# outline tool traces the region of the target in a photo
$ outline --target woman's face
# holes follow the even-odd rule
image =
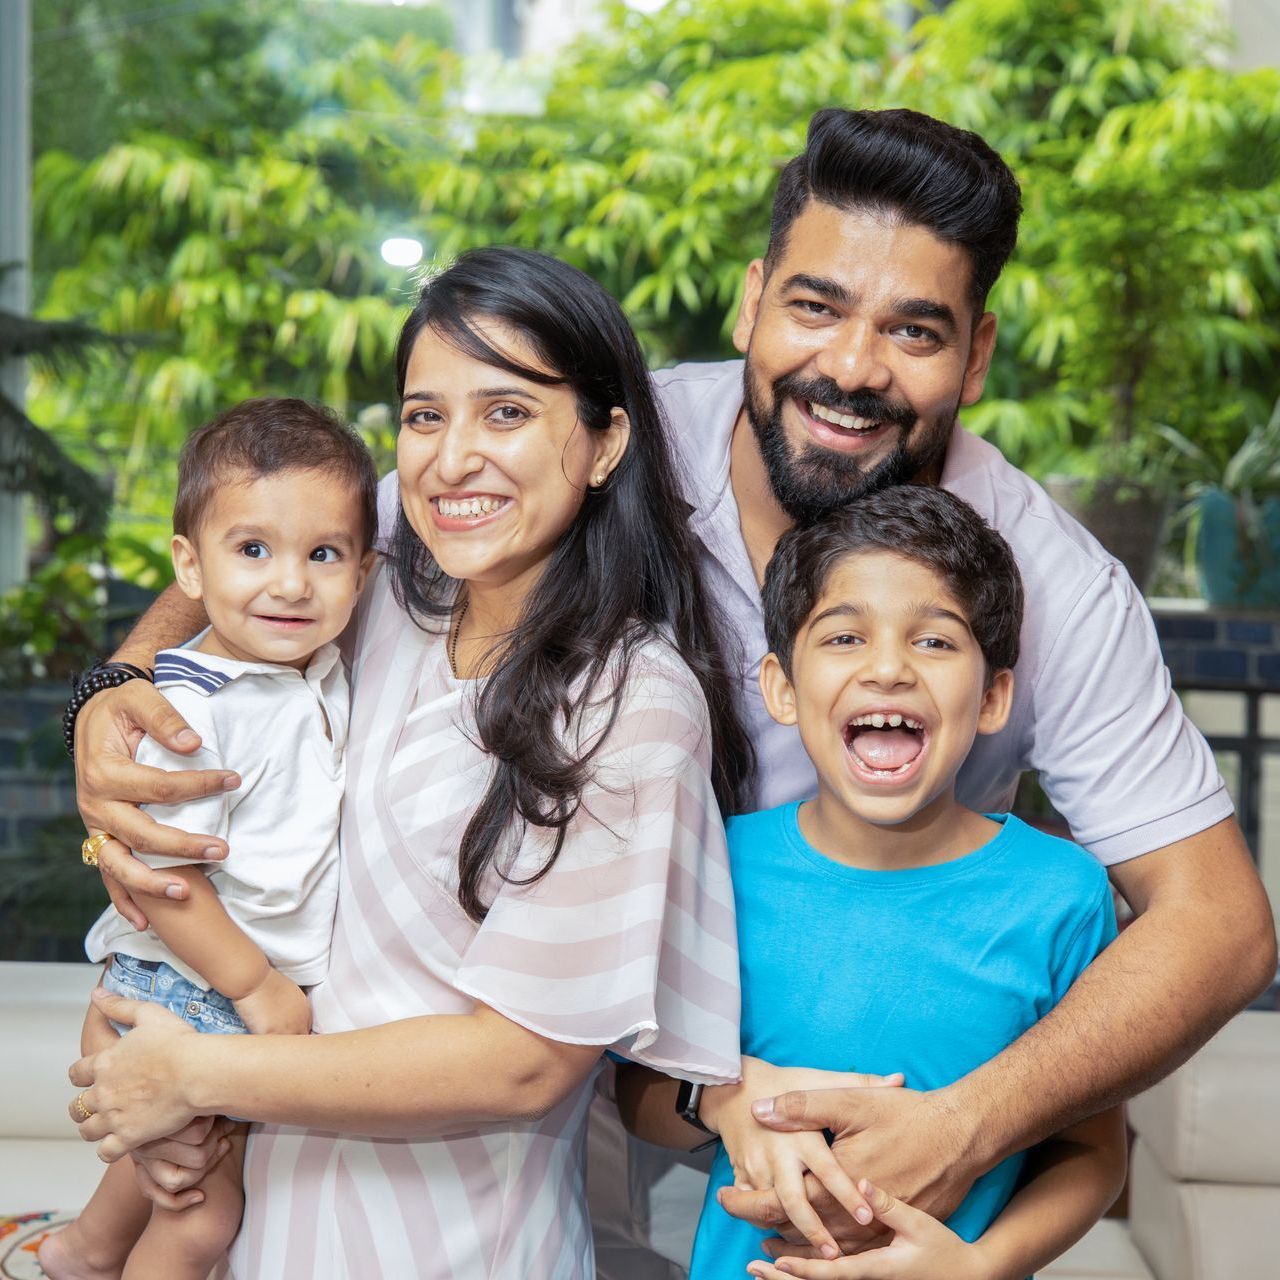
[[[397,455],[401,500],[409,522],[445,573],[484,589],[503,588],[514,604],[526,593],[581,508],[588,486],[602,484],[623,454],[629,429],[624,411],[613,410],[613,429],[593,432],[578,421],[576,397],[567,385],[546,386],[472,358],[427,326],[416,339],[406,372]],[[498,321],[481,318],[473,326],[497,349],[530,368],[543,368],[519,333]]]

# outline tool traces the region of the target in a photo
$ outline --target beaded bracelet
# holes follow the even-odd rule
[[[72,695],[62,716],[62,725],[64,744],[68,755],[74,757],[74,731],[76,719],[80,711],[93,695],[105,689],[117,687],[130,680],[140,678],[153,682],[154,672],[125,662],[103,662],[95,664],[72,678]]]

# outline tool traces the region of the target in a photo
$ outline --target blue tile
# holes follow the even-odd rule
[[[1210,617],[1191,617],[1164,615],[1158,615],[1154,618],[1158,635],[1162,638],[1178,640],[1213,641],[1217,636],[1217,619]]]
[[[1273,688],[1280,689],[1280,653],[1257,654],[1256,663],[1258,677],[1264,683]]]
[[[1231,642],[1250,645],[1271,646],[1277,643],[1276,626],[1272,623],[1264,620],[1228,619],[1226,623],[1227,640]]]
[[[1248,656],[1244,651],[1224,649],[1205,649],[1196,653],[1193,665],[1193,674],[1197,677],[1228,680],[1244,680],[1248,674]]]

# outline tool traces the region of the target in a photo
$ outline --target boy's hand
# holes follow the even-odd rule
[[[266,976],[257,988],[234,1001],[234,1006],[252,1034],[271,1034],[304,1035],[309,1033],[311,1025],[311,1011],[307,997],[297,985],[269,966]]]
[[[772,1263],[755,1260],[746,1267],[749,1274],[763,1280],[785,1280],[797,1276],[805,1280],[939,1280],[1003,1280],[985,1265],[979,1243],[969,1244],[932,1216],[892,1197],[863,1179],[857,1187],[873,1210],[877,1220],[895,1233],[891,1244],[852,1256],[831,1260],[782,1256]]]
[[[821,1132],[778,1133],[760,1126],[751,1113],[752,1102],[780,1091],[901,1084],[901,1076],[885,1077],[855,1075],[804,1068],[778,1068],[753,1057],[742,1058],[743,1080],[737,1085],[713,1087],[704,1092],[700,1115],[709,1128],[719,1133],[734,1169],[736,1188],[756,1190],[773,1189],[791,1221],[824,1258],[837,1258],[841,1250],[810,1204],[803,1185],[806,1172],[810,1172],[848,1212],[863,1224],[871,1224],[872,1213],[850,1176],[840,1166]]]

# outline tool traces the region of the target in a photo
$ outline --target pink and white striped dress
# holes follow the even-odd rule
[[[315,1031],[332,1033],[425,1014],[465,1014],[480,1000],[527,1028],[566,1043],[598,1044],[677,1075],[708,1082],[737,1079],[739,991],[734,919],[723,833],[708,775],[710,735],[702,692],[678,656],[656,640],[637,654],[621,713],[597,758],[596,777],[552,871],[533,887],[493,880],[487,919],[477,927],[456,904],[459,836],[483,792],[490,762],[468,736],[470,684],[452,678],[442,637],[419,631],[394,602],[384,573],[367,592],[358,633],[341,844],[341,878],[329,975],[312,993]],[[246,1163],[246,1214],[230,1262],[233,1277],[476,1280],[590,1280],[594,1270],[583,1183],[584,1134],[590,1082],[539,1121],[500,1125],[436,1140],[385,1140],[268,1126],[255,1129]],[[512,879],[542,864],[548,847],[542,833],[531,833],[516,854]]]

